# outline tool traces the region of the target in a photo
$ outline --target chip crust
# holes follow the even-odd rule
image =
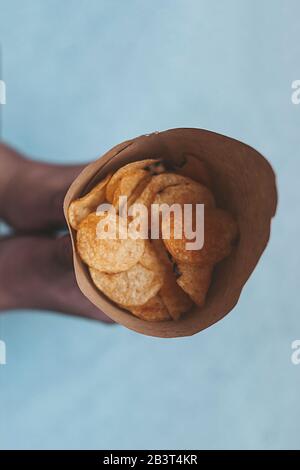
[[[152,241],[148,240],[150,239],[145,239],[145,246],[143,254],[140,260],[140,263],[146,268],[163,276],[165,271],[164,265],[161,263]]]
[[[125,271],[129,269],[137,263],[143,254],[144,250],[144,240],[140,239],[134,240],[130,238],[123,239],[119,238],[99,238],[99,223],[102,222],[103,228],[103,236],[105,226],[104,221],[109,220],[107,213],[99,216],[92,212],[80,225],[77,234],[77,249],[83,261],[90,267],[108,273],[115,273]],[[116,215],[117,224],[121,224],[121,218]],[[116,231],[118,237],[120,232]]]
[[[161,173],[161,174],[153,176],[151,180],[145,188],[138,199],[137,198],[136,203],[143,204],[149,209],[155,198],[157,194],[162,191],[166,188],[170,186],[176,186],[182,184],[186,184],[190,183],[191,184],[196,183],[189,178],[173,173]]]
[[[113,204],[116,209],[119,205],[119,198],[122,196],[127,198],[127,203],[131,197],[137,187],[144,179],[145,182],[149,175],[148,171],[141,169],[137,169],[130,174],[121,178],[114,192],[113,199]]]
[[[173,320],[177,320],[192,307],[193,304],[190,298],[181,288],[176,281],[176,276],[173,268],[173,264],[168,256],[167,252],[161,239],[157,239],[152,242],[161,263],[164,268],[164,281],[159,293],[169,313]]]
[[[158,276],[157,273],[145,268],[139,262],[126,271],[113,274],[106,273],[90,268],[90,273],[93,281],[98,288],[113,301],[125,307],[135,307],[143,305],[151,298],[155,296],[161,287],[163,278]]]
[[[88,215],[96,210],[99,205],[105,201],[106,187],[111,178],[111,174],[109,174],[92,189],[89,193],[82,197],[72,202],[69,207],[68,212],[68,219],[71,226],[74,230],[78,230],[80,224]]]
[[[232,243],[235,239],[237,235],[237,226],[231,215],[223,210],[219,209],[206,209],[204,217],[204,244],[202,248],[198,250],[186,250],[186,243],[192,242],[186,238],[181,226],[175,226],[174,217],[171,212],[169,220],[163,221],[163,223],[170,223],[170,239],[165,238],[164,241],[166,248],[176,261],[204,266],[207,265],[214,265],[230,254],[232,247]],[[183,236],[177,239],[173,236],[177,229]]]
[[[114,193],[121,179],[126,176],[131,175],[135,171],[139,169],[144,169],[150,167],[151,164],[157,162],[157,159],[147,159],[129,163],[122,167],[115,172],[107,185],[106,190],[106,198],[108,202],[112,203],[113,201]]]
[[[207,292],[210,286],[213,268],[212,266],[206,266],[202,267],[195,265],[184,263],[178,262],[179,277],[177,279],[177,284],[188,294],[195,304],[199,306],[203,306],[205,302]]]
[[[175,203],[183,205],[186,204],[203,204],[207,207],[215,207],[215,202],[214,197],[210,190],[204,186],[198,183],[194,182],[188,182],[190,183],[175,185],[177,186],[170,186],[166,188],[162,191],[157,194],[156,195],[153,203],[158,204],[167,204],[170,206]]]
[[[161,297],[158,293],[157,295],[148,300],[144,305],[137,307],[128,307],[129,310],[136,316],[144,320],[149,321],[162,321],[171,320],[171,318],[166,307],[163,302]]]

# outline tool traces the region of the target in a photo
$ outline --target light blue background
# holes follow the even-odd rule
[[[252,145],[268,157],[277,172],[280,195],[278,214],[273,224],[271,241],[258,267],[248,283],[235,310],[221,322],[195,337],[173,340],[147,338],[120,327],[108,328],[93,322],[46,313],[23,312],[1,315],[0,336],[7,344],[8,364],[0,368],[0,447],[5,449],[88,448],[209,448],[300,448],[300,367],[291,363],[291,341],[300,338],[299,303],[299,181],[300,107],[291,103],[291,82],[300,78],[299,1],[253,0],[222,1],[176,0],[79,0],[0,0],[0,37],[3,55],[3,76],[7,85],[7,103],[3,109],[3,137],[34,157],[59,162],[88,161],[123,140],[147,132],[181,126],[202,127],[232,136]]]

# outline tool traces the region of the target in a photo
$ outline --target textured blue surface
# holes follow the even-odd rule
[[[291,104],[291,82],[300,78],[299,1],[268,0],[228,1],[171,0],[131,1],[0,0],[0,37],[3,55],[3,73],[7,86],[7,103],[3,110],[3,134],[5,139],[35,157],[59,162],[88,161],[123,140],[147,132],[181,126],[202,127],[226,134],[249,143],[268,157],[277,172],[280,196],[278,213],[273,225],[271,242],[258,267],[248,283],[235,310],[221,322],[195,337],[175,340],[146,338],[120,327],[108,328],[93,322],[46,313],[22,312],[0,316],[0,338],[7,342],[8,364],[0,368],[0,448],[223,448],[300,448],[300,366],[291,365],[291,341],[300,338],[299,303],[299,180],[300,106]]]

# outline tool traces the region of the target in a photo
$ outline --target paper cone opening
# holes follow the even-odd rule
[[[78,285],[85,296],[96,306],[116,322],[142,334],[159,337],[176,337],[193,335],[218,321],[231,311],[238,301],[242,289],[255,267],[269,240],[271,220],[275,214],[277,202],[275,175],[270,165],[262,155],[249,146],[231,138],[205,130],[179,128],[139,137],[118,145],[83,170],[70,187],[64,200],[64,210],[72,240],[75,273]],[[231,254],[215,267],[212,282],[208,292],[205,306],[201,308],[195,306],[192,310],[177,321],[152,322],[144,321],[121,309],[104,296],[93,284],[86,266],[81,260],[76,250],[76,232],[70,227],[67,214],[70,203],[86,193],[110,171],[114,171],[127,163],[148,158],[160,158],[172,162],[181,162],[185,155],[192,155],[206,163],[212,178],[212,188],[218,207],[228,210],[236,219],[239,229],[239,238]]]

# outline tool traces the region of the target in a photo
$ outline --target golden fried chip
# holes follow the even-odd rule
[[[177,320],[192,307],[193,303],[190,298],[181,288],[176,282],[176,277],[172,271],[168,271],[164,278],[164,283],[159,292],[163,301],[167,308],[169,313],[174,320]]]
[[[127,198],[127,203],[130,198],[138,185],[144,180],[148,182],[149,173],[145,170],[139,169],[134,171],[130,174],[121,178],[114,192],[113,201],[114,208],[118,208],[119,204],[119,198],[122,196]]]
[[[162,191],[166,188],[170,186],[176,186],[182,184],[195,184],[195,182],[189,178],[173,173],[164,173],[157,175],[153,176],[149,183],[136,201],[137,204],[143,204],[149,209],[155,198],[157,194]]]
[[[77,248],[81,258],[89,266],[95,269],[109,273],[115,273],[128,270],[138,262],[144,251],[144,240],[140,239],[134,240],[128,237],[124,239],[120,238],[123,227],[121,218],[113,215],[110,217],[107,213],[99,216],[92,212],[80,225],[77,234]],[[115,238],[107,238],[107,228],[114,228],[114,220],[116,220],[116,229],[115,233],[109,232]]]
[[[192,155],[189,154],[184,156],[184,164],[180,167],[176,168],[176,172],[181,175],[189,177],[202,184],[208,187],[211,187],[211,177],[205,162]]]
[[[209,189],[198,183],[190,180],[188,183],[174,186],[169,186],[162,191],[156,194],[153,204],[161,205],[161,209],[159,215],[159,232],[161,237],[161,233],[162,222],[164,218],[168,218],[174,204],[180,205],[183,214],[184,204],[203,204],[207,207],[215,207],[215,201],[213,195]],[[168,210],[166,211],[166,206]]]
[[[162,240],[158,239],[152,241],[154,247],[161,263],[164,267],[165,272],[164,277],[164,281],[159,293],[171,317],[175,320],[179,319],[182,314],[186,312],[191,308],[193,304],[190,298],[181,288],[176,282],[176,275],[173,269],[173,264],[169,257],[167,252],[163,244]]]
[[[139,263],[138,263],[126,271],[121,272],[114,274],[109,274],[90,268],[90,273],[93,281],[97,288],[103,292],[108,297],[115,302],[123,306],[127,306],[134,307],[144,305],[148,300],[156,295],[161,287],[163,280],[163,278],[156,273],[144,267]]]
[[[215,202],[214,197],[210,190],[206,187],[196,182],[188,182],[190,183],[175,185],[177,186],[170,186],[166,188],[162,191],[157,194],[153,202],[153,203],[158,204],[167,204],[170,206],[175,203],[183,205],[186,204],[203,204],[207,207],[215,207]]]
[[[209,288],[211,281],[212,272],[213,268],[211,266],[207,266],[201,267],[197,265],[193,265],[185,263],[178,262],[177,267],[179,277],[177,279],[177,283],[191,298],[197,306],[203,306],[205,302],[207,292]]]
[[[89,193],[82,197],[72,202],[69,207],[68,212],[68,216],[69,222],[73,229],[78,230],[80,224],[90,213],[95,212],[98,206],[105,201],[106,187],[111,177],[110,173],[92,189]]]
[[[138,307],[127,307],[134,315],[144,320],[151,321],[158,321],[171,320],[171,318],[166,307],[163,302],[159,294],[156,295],[149,300],[143,305]]]
[[[140,259],[140,263],[146,268],[155,272],[159,273],[163,276],[164,270],[164,265],[161,263],[159,258],[153,246],[151,241],[147,239],[145,239],[145,245],[144,252],[141,258]]]
[[[128,208],[133,204],[134,204],[145,188],[151,180],[152,177],[149,173],[145,178],[141,180],[135,188],[132,193],[128,199]]]
[[[115,172],[111,178],[106,188],[106,198],[108,202],[112,203],[113,201],[114,193],[121,179],[126,176],[131,175],[135,171],[139,169],[145,169],[145,171],[149,171],[150,165],[154,164],[159,161],[155,159],[146,159],[130,163],[122,167]]]
[[[204,216],[204,246],[200,249],[188,250],[185,245],[194,241],[188,240],[185,235],[183,229],[183,224],[177,223],[174,218],[174,214],[170,213],[170,239],[164,239],[165,246],[175,260],[187,263],[196,264],[203,266],[208,265],[213,265],[221,260],[230,254],[232,247],[232,243],[235,239],[237,235],[237,226],[231,215],[226,211],[219,209],[206,209]],[[181,234],[181,238],[174,238],[176,232]],[[169,223],[169,220],[164,220],[163,223]],[[195,218],[193,210],[193,223]]]

